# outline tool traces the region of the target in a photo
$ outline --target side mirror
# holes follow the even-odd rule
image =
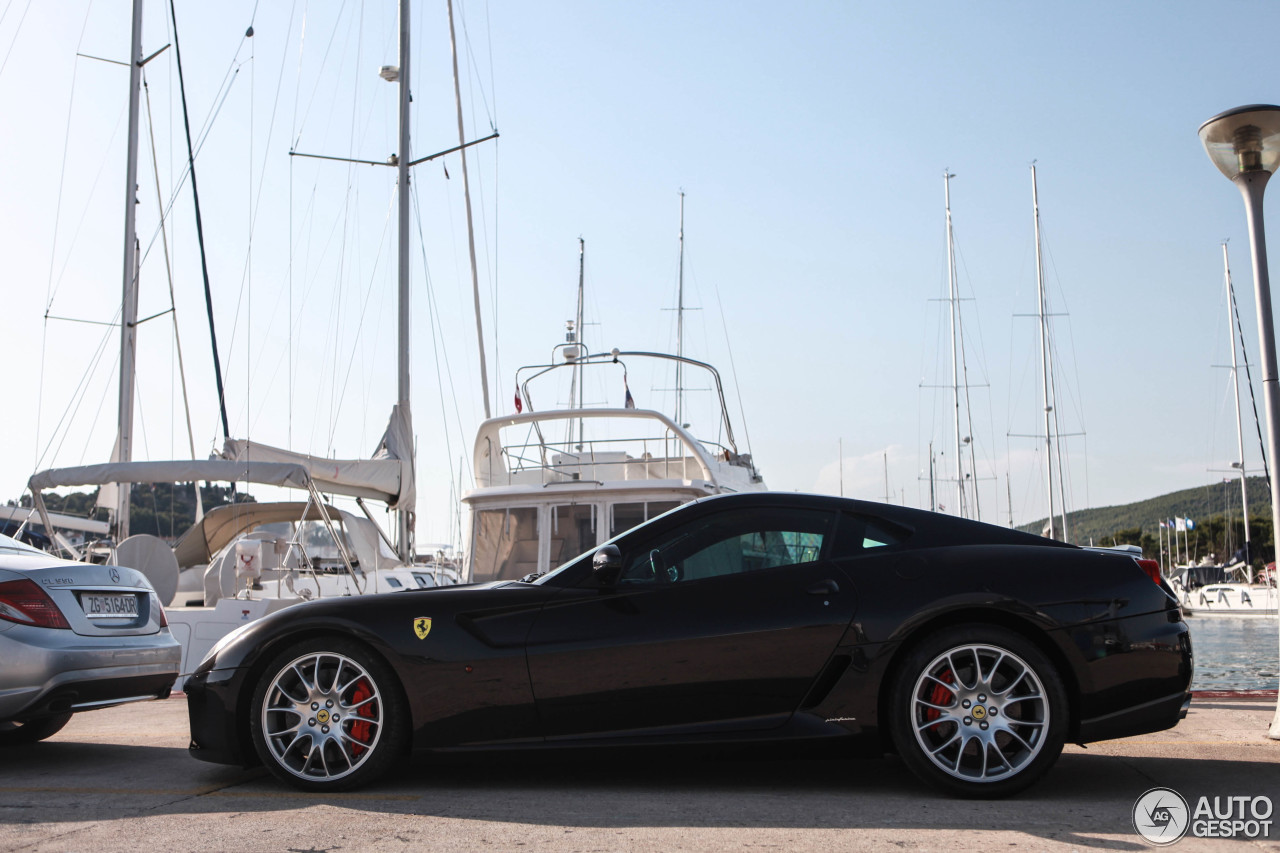
[[[594,554],[592,564],[594,575],[602,585],[611,586],[617,582],[621,574],[623,566],[622,553],[616,545],[608,544],[599,548]]]

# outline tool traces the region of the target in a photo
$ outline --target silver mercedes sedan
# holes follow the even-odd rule
[[[167,697],[179,672],[181,648],[170,632],[162,606],[143,573],[123,567],[87,564],[60,559],[0,534],[0,746],[35,742],[49,737],[64,727],[74,713],[135,701]]]

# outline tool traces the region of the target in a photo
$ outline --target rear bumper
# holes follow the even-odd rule
[[[1190,704],[1194,663],[1189,632],[1175,609],[1069,629],[1067,634],[1085,661],[1078,674],[1083,689],[1077,719],[1070,740],[1080,743],[1138,735],[1172,728],[1185,716]]]
[[[1172,728],[1185,717],[1189,709],[1192,697],[1189,692],[1170,695],[1150,702],[1110,714],[1081,721],[1079,728],[1079,742],[1084,743],[1138,735]]]
[[[49,715],[89,710],[132,701],[168,696],[178,675],[182,648],[167,630],[148,635],[117,637],[83,637],[66,630],[15,626],[0,635],[0,720],[27,720]]]

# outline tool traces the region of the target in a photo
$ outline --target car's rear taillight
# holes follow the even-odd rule
[[[1162,580],[1162,575],[1160,563],[1156,560],[1144,559],[1136,559],[1135,561],[1138,565],[1152,580],[1155,584],[1160,585]]]
[[[155,607],[158,612],[159,627],[168,627],[168,623],[167,616],[163,607],[157,597],[155,600]]]
[[[22,579],[0,583],[0,618],[15,623],[50,628],[69,629],[70,625],[57,606],[45,591],[36,583],[28,579]]]

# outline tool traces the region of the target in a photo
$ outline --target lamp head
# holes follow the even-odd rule
[[[1273,173],[1280,167],[1280,106],[1268,105],[1248,105],[1225,111],[1204,122],[1199,129],[1199,136],[1210,158],[1225,176],[1233,180],[1240,174],[1259,171]]]

